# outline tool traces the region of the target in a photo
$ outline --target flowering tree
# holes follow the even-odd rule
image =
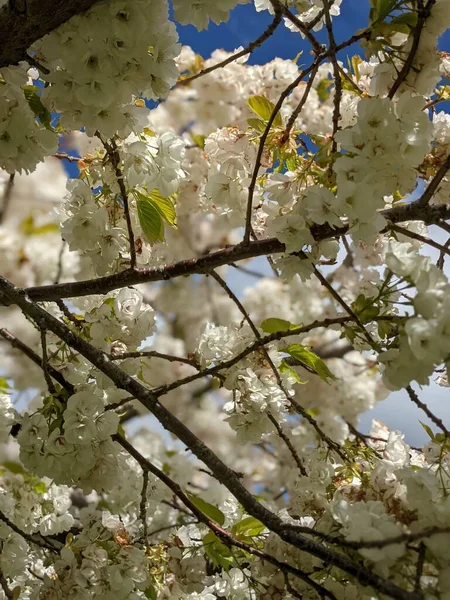
[[[449,0],[371,0],[366,27],[342,42],[335,38],[341,0],[255,0],[256,11],[270,11],[273,21],[250,46],[204,59],[180,44],[165,0],[8,1],[0,10],[0,127],[0,164],[4,189],[0,217],[0,334],[2,342],[0,397],[0,599],[191,599],[450,599],[450,430],[421,400],[417,385],[445,384],[450,352],[450,284],[443,270],[449,247],[428,235],[428,224],[450,234],[450,118],[438,105],[450,97],[450,58],[436,50],[436,41],[450,22]],[[391,391],[403,389],[434,424],[424,448],[409,448],[401,433],[374,422],[369,436],[358,432],[358,417]],[[173,0],[175,21],[202,29],[227,20],[238,0]],[[247,66],[247,57],[281,26],[309,43],[310,53],[260,66]],[[68,181],[64,199],[61,161],[77,162],[80,177]],[[265,278],[245,264],[254,257],[266,257],[274,274]],[[252,281],[241,298],[230,276],[240,270]],[[429,245],[440,251],[437,265],[422,251]]]

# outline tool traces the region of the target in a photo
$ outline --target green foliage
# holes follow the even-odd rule
[[[253,96],[248,99],[248,104],[252,111],[265,122],[269,120],[274,111],[275,107],[273,103],[269,100],[263,96]],[[273,127],[283,127],[282,118],[280,112],[278,112],[275,117],[273,123]]]
[[[223,513],[215,506],[194,495],[187,493],[187,495],[192,503],[205,515],[209,518],[217,523],[222,526],[225,521],[225,517]]]
[[[324,381],[328,382],[328,379],[335,380],[337,379],[328,368],[322,359],[313,352],[300,344],[292,344],[284,350],[293,358],[310,370],[316,373]]]
[[[255,537],[259,535],[263,532],[265,528],[264,524],[252,516],[247,516],[237,523],[233,525],[232,530],[232,535],[242,541],[244,537],[245,538],[251,538]]]
[[[164,222],[173,227],[176,227],[176,212],[173,204],[170,198],[163,197],[156,188],[148,196],[136,190],[133,191],[137,201],[137,208],[140,224],[145,235],[151,244],[165,241],[164,226]]]
[[[38,94],[39,88],[31,85],[23,86],[24,95],[31,109],[35,115],[46,129],[52,130],[51,123],[51,114],[44,106]]]
[[[292,324],[288,321],[283,319],[275,318],[269,318],[262,321],[260,325],[261,328],[264,332],[269,334],[281,332],[294,331],[301,328],[302,324]]]
[[[27,217],[20,223],[19,228],[22,233],[27,236],[36,235],[41,235],[54,232],[59,231],[59,226],[55,223],[49,223],[42,225],[36,227],[34,219],[31,215]]]
[[[374,304],[374,299],[365,297],[363,294],[360,294],[352,304],[351,307],[355,313],[359,318],[363,324],[371,322],[374,318],[378,316],[379,312],[379,307]]]
[[[203,537],[204,549],[206,555],[215,567],[221,567],[227,571],[232,567],[235,560],[229,547],[224,544],[211,530]]]

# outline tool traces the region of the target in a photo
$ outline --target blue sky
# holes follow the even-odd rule
[[[207,58],[216,47],[231,51],[240,45],[245,46],[258,37],[271,21],[273,17],[266,11],[257,13],[254,8],[253,2],[243,5],[239,5],[231,12],[229,21],[218,26],[211,24],[207,31],[198,32],[193,26],[183,26],[177,25],[181,43],[189,45],[198,53]],[[262,64],[271,60],[276,56],[283,58],[294,58],[300,50],[309,51],[309,44],[302,40],[299,35],[293,33],[281,25],[274,35],[255,51],[249,60],[249,64]],[[342,0],[340,16],[334,19],[334,31],[337,43],[344,41],[354,34],[356,30],[367,26],[370,7],[370,0]],[[450,50],[450,31],[440,38],[439,45],[440,50]],[[349,49],[349,54],[362,53],[362,49],[356,44]],[[326,42],[326,33],[324,29],[316,34],[321,42]]]
[[[258,37],[271,21],[273,17],[266,11],[256,13],[253,3],[239,5],[232,11],[229,21],[219,26],[211,25],[207,31],[199,32],[192,26],[177,26],[181,43],[189,45],[198,53],[206,58],[215,48],[221,48],[232,51],[239,46],[245,46]],[[262,64],[271,60],[276,56],[283,58],[294,58],[300,50],[309,51],[309,44],[283,26],[280,26],[274,35],[255,51],[249,60],[249,64]],[[338,43],[350,37],[357,29],[362,28],[368,24],[368,16],[369,2],[365,0],[343,0],[341,7],[341,15],[335,21],[335,33]],[[324,30],[318,33],[319,41],[325,41],[326,37]]]

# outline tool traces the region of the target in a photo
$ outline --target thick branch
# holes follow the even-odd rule
[[[86,358],[103,373],[108,376],[119,389],[124,389],[134,396],[156,417],[166,430],[178,437],[211,471],[214,475],[235,497],[249,514],[260,520],[269,529],[278,535],[283,541],[315,556],[327,564],[332,565],[357,578],[362,585],[370,585],[380,592],[399,600],[421,600],[421,595],[407,591],[380,577],[370,570],[345,555],[312,540],[299,533],[255,499],[253,495],[244,487],[236,473],[230,468],[207,446],[175,416],[160,403],[152,392],[113,363],[106,354],[78,336],[63,323],[30,300],[25,291],[0,276],[0,291],[21,309],[23,313],[33,319],[38,326],[50,330]]]
[[[195,274],[205,274],[220,266],[238,261],[271,254],[283,253],[285,249],[284,244],[274,238],[250,242],[246,245],[237,245],[213,252],[200,257],[181,261],[167,266],[135,270],[129,269],[117,274],[90,280],[29,288],[25,291],[31,299],[37,301],[51,301],[63,298],[68,298],[99,294],[105,294],[113,290],[128,286],[172,279],[177,277]],[[409,204],[381,211],[382,215],[392,223],[397,223],[412,220],[420,220],[427,224],[439,223],[443,220],[450,218],[450,207],[446,205],[432,206],[426,206],[420,205],[420,199]],[[312,232],[317,241],[333,238],[344,234],[349,230],[346,224],[336,230],[326,224],[313,227]],[[8,305],[8,298],[3,298],[0,293],[0,304]]]
[[[36,41],[51,32],[74,16],[84,12],[96,4],[99,0],[28,0],[19,4],[25,6],[24,11],[18,8],[19,2],[10,0],[0,9],[0,38],[2,42],[0,46],[0,68],[16,64],[22,60],[26,60],[26,51]]]

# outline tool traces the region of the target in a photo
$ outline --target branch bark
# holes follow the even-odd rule
[[[372,586],[381,593],[399,600],[421,600],[421,595],[400,588],[393,583],[382,578],[359,562],[355,562],[347,556],[310,539],[298,532],[257,500],[244,486],[235,472],[229,467],[207,446],[174,415],[158,401],[153,392],[144,387],[141,383],[123,371],[110,360],[107,354],[96,348],[73,332],[64,324],[31,300],[25,291],[0,276],[0,291],[21,309],[23,313],[35,321],[38,326],[50,330],[86,358],[103,373],[108,376],[119,389],[124,389],[137,398],[158,420],[164,428],[176,436],[210,469],[213,474],[235,497],[249,514],[259,520],[269,529],[275,533],[284,541],[322,560],[325,564],[332,565],[357,578],[362,585]]]
[[[27,0],[19,2],[15,0],[10,0],[0,10],[0,38],[2,42],[0,48],[0,68],[16,64],[21,61],[27,59],[27,49],[35,42],[51,32],[74,16],[84,12],[96,4],[99,0]]]
[[[69,298],[97,294],[105,294],[113,290],[134,285],[159,281],[165,281],[177,277],[195,274],[207,274],[219,266],[270,254],[284,253],[285,249],[284,244],[274,238],[252,241],[245,245],[241,244],[206,254],[198,258],[187,259],[167,266],[135,270],[129,269],[117,274],[89,280],[27,288],[26,293],[31,299],[38,302],[45,301],[53,301],[63,298]],[[446,205],[430,206],[423,206],[420,200],[380,212],[391,223],[398,223],[413,220],[419,220],[427,224],[436,224],[450,217],[450,207]],[[327,224],[313,227],[312,232],[317,241],[328,239],[343,235],[348,231],[348,226],[344,225],[339,228],[333,228]],[[0,294],[0,305],[8,305],[8,299]],[[383,232],[390,230],[388,225]]]

